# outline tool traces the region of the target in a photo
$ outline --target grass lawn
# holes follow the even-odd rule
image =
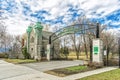
[[[87,59],[86,56],[79,56],[80,61],[81,60],[89,60],[89,58]],[[71,59],[76,60],[77,58],[77,56],[68,56],[68,59]]]
[[[5,61],[16,64],[29,63],[36,62],[36,60],[28,59],[4,59]]]
[[[76,53],[72,51],[71,51],[68,56],[68,59],[72,59],[76,60],[77,58]],[[89,60],[89,56],[88,55],[88,59],[86,57],[85,52],[81,52],[79,58],[81,60],[85,60]],[[61,54],[61,57],[63,55],[64,57],[64,54]],[[89,51],[88,54],[89,55]]]
[[[88,69],[87,68],[87,66],[75,66],[71,67],[65,68],[66,69],[69,71],[80,71]]]
[[[93,70],[93,69],[86,66],[71,66],[73,67],[69,67],[57,69],[46,71],[44,72],[46,73],[58,76],[63,77],[74,74],[87,71],[92,70]]]
[[[81,60],[85,60],[89,60],[90,58],[90,52],[88,52],[88,59],[86,57],[86,56],[85,52],[81,52],[79,58]],[[68,59],[71,59],[76,60],[77,59],[76,52],[72,51],[71,50],[68,56]],[[110,53],[109,58],[113,57],[112,53]],[[63,55],[65,54],[60,54]]]
[[[115,69],[117,70],[114,70],[102,73],[91,76],[85,77],[86,78],[77,79],[80,80],[120,80],[120,69]]]

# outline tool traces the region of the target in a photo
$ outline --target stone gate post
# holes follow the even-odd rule
[[[47,47],[47,60],[50,61],[50,44],[48,44]]]
[[[103,44],[101,40],[99,39],[93,39],[93,60],[92,61],[94,62],[103,63],[103,57],[102,59],[103,51]]]

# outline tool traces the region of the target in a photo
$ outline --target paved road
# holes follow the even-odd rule
[[[2,60],[0,60],[0,80],[61,80],[61,78],[59,77],[44,73],[40,71],[35,70],[31,68],[25,66],[17,65],[6,62]]]
[[[46,62],[34,63],[19,65],[12,64],[4,61],[2,60],[0,60],[0,80],[63,80],[61,79],[63,78],[52,75],[41,72],[43,71],[51,69],[64,67],[69,66],[77,65],[82,62],[80,61],[56,61]]]
[[[0,60],[0,80],[74,80],[84,77],[89,76],[95,74],[97,74],[103,72],[109,71],[117,68],[113,67],[108,67],[96,70],[86,72],[82,73],[80,73],[64,77],[60,77],[48,74],[47,74],[41,71],[49,70],[54,68],[58,68],[71,66],[75,65],[82,64],[82,61],[57,61],[47,62],[33,63],[21,65],[16,65],[9,63],[6,62],[2,60]]]
[[[40,71],[44,71],[54,69],[66,67],[78,65],[83,64],[83,61],[79,60],[75,60],[73,61],[54,61],[46,62],[34,63],[24,64],[20,64],[20,65],[29,67],[30,68]]]

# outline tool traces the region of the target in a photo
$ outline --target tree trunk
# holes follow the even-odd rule
[[[66,54],[65,53],[66,59],[67,60],[68,59],[68,55]]]
[[[83,34],[84,44],[86,57],[88,60],[88,52],[86,43],[85,36]]]
[[[92,43],[92,39],[90,42],[90,62],[92,62],[92,45],[93,47]]]
[[[107,47],[107,67],[109,64],[109,53],[110,49],[111,48]]]
[[[76,52],[77,60],[79,60],[79,52]]]

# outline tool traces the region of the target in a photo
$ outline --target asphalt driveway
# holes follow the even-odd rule
[[[60,78],[55,76],[44,73],[40,71],[35,70],[31,68],[25,66],[17,65],[10,63],[3,61],[5,60],[0,60],[0,80],[53,80],[60,79]]]
[[[52,69],[60,68],[64,67],[73,66],[77,65],[82,64],[83,61],[78,60],[80,61],[56,61],[44,62],[34,63],[24,64],[20,64],[16,65],[11,63],[5,62],[4,60],[0,60],[0,80],[57,80],[55,79],[59,80],[63,80],[64,79],[53,75],[47,74],[42,71],[44,71]]]
[[[49,70],[52,69],[60,68],[64,67],[73,66],[81,64],[83,64],[83,61],[77,60],[79,61],[55,61],[45,62],[33,63],[18,65],[13,64],[6,62],[2,60],[0,60],[0,80],[74,80],[84,77],[89,76],[91,75],[100,73],[116,69],[116,68],[111,67],[107,67],[100,69],[95,70],[82,73],[80,73],[64,77],[60,77],[44,73],[43,71]]]
[[[20,65],[28,67],[34,69],[38,71],[44,71],[54,69],[66,67],[78,65],[83,64],[83,61],[81,60],[75,60],[71,61],[55,61],[43,62],[35,63],[21,64]]]

